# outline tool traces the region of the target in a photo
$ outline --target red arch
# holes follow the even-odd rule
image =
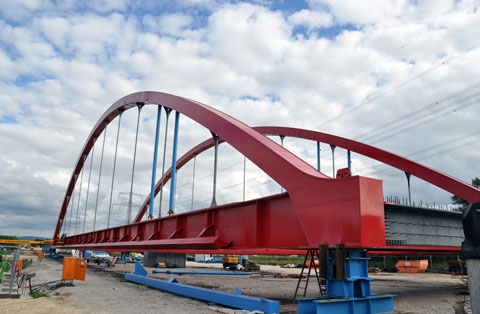
[[[416,162],[400,156],[372,146],[344,138],[320,132],[302,129],[274,126],[254,127],[255,130],[266,135],[283,135],[291,137],[295,137],[322,142],[346,149],[381,162],[411,174],[444,190],[460,197],[472,203],[480,201],[480,190],[469,184],[443,173]]]
[[[164,105],[185,115],[219,136],[226,141],[253,162],[287,190],[302,189],[301,181],[296,178],[307,177],[320,180],[330,179],[329,177],[319,172],[302,160],[273,141],[253,130],[248,126],[226,114],[199,102],[160,92],[146,91],[127,95],[113,104],[100,118],[89,135],[79,156],[68,186],[61,209],[54,234],[54,240],[60,232],[64,219],[69,201],[73,192],[76,180],[82,169],[86,157],[92,148],[95,140],[104,130],[107,124],[124,111],[140,104],[159,104]]]
[[[253,127],[254,130],[265,135],[282,135],[290,137],[295,137],[330,144],[360,154],[409,173],[451,193],[457,195],[470,202],[475,202],[480,201],[480,190],[469,184],[413,161],[400,156],[366,144],[340,137],[320,132],[288,127],[272,126],[264,126],[260,127]],[[177,163],[177,170],[182,167],[195,156],[212,147],[213,147],[213,139],[208,139],[191,149],[180,158]],[[142,205],[134,221],[139,222],[145,213],[150,201],[150,194]],[[164,176],[157,183],[155,187],[155,196],[159,191],[162,179],[165,184],[170,178],[171,172],[171,168],[166,171]]]
[[[275,200],[262,200],[247,208],[238,203],[234,207],[239,209],[233,212],[241,218],[242,211],[247,210],[257,223],[266,220],[271,224],[264,229],[259,229],[263,242],[242,242],[235,247],[268,247],[269,243],[277,248],[292,245],[299,247],[317,247],[321,244],[335,245],[340,243],[354,247],[385,247],[385,232],[382,185],[380,180],[357,176],[333,180],[318,171],[273,141],[239,121],[217,110],[200,103],[180,97],[158,92],[141,92],[126,96],[115,103],[102,115],[89,136],[79,157],[64,199],[55,231],[54,238],[60,232],[70,197],[85,160],[93,145],[94,141],[111,121],[123,111],[135,106],[147,103],[164,105],[189,117],[216,134],[235,148],[286,189],[287,193],[281,196],[282,208],[290,217],[281,234],[271,229],[276,227],[278,213]],[[181,239],[171,239],[184,223],[203,215],[205,219],[202,223],[210,223],[205,228],[214,232],[229,232],[238,220],[228,218],[232,214],[232,210],[225,210],[221,207],[195,212],[191,215],[179,215],[144,223],[144,222],[96,232],[89,235],[95,237],[107,234],[112,242],[120,232],[129,239],[129,232],[135,228],[139,232],[154,228],[163,222],[176,220],[179,229],[168,238],[168,242],[183,243]],[[432,175],[437,176],[434,180],[447,180],[446,189],[470,201],[480,199],[480,190],[464,187],[469,195],[456,192],[459,186],[466,184],[427,168],[418,177]],[[366,149],[364,156],[370,153],[386,160],[393,156],[403,162],[410,173],[414,174],[417,165],[410,161],[402,161],[400,157],[383,151],[369,152],[373,148],[355,141],[357,147],[351,151]],[[341,143],[348,140],[330,136],[325,142],[330,142],[334,145],[347,148],[354,141]],[[312,130],[298,133],[292,129],[292,135],[307,138],[316,134]],[[289,244],[289,225],[294,227],[295,244]],[[121,237],[113,246],[123,245]],[[216,220],[225,223],[217,229]],[[82,236],[73,237],[77,240],[88,239]],[[206,234],[202,231],[199,236]]]

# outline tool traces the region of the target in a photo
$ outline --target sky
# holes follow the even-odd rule
[[[420,162],[466,182],[480,175],[480,120],[480,1],[400,1],[366,0],[247,1],[195,0],[164,1],[102,0],[98,1],[0,0],[0,234],[52,236],[68,183],[81,149],[92,128],[106,109],[117,100],[133,92],[148,90],[164,92],[196,100],[218,109],[251,126],[278,125],[317,130],[361,141]],[[78,180],[63,231],[71,234],[89,231],[106,227],[110,201],[117,120],[107,127],[103,160],[100,154],[104,137],[100,137],[86,162],[81,188]],[[132,109],[122,115],[118,155],[112,195],[111,225],[124,224],[128,218],[126,202],[131,186],[133,151],[138,110]],[[176,210],[182,212],[210,206],[212,191],[213,151],[207,151],[195,160],[195,182],[192,162],[178,171]],[[149,194],[157,106],[149,105],[141,110],[134,182],[134,209]],[[243,200],[244,158],[226,143],[219,147],[218,204]],[[382,179],[385,195],[406,199],[408,192],[404,173],[352,153],[352,174]],[[281,188],[247,159],[245,169],[245,197],[249,199],[279,193]],[[450,194],[412,176],[412,201],[446,206],[450,203]],[[209,131],[185,117],[180,117],[179,156],[195,145],[211,136]],[[284,147],[316,167],[316,143],[286,137]],[[321,171],[328,175],[333,172],[330,146],[321,144]],[[165,164],[170,166],[173,121],[170,117]],[[346,167],[346,150],[335,149],[335,167]],[[165,119],[163,112],[158,169],[161,173]],[[169,190],[167,185],[162,201],[162,215],[166,214]],[[158,215],[158,196],[154,212]]]

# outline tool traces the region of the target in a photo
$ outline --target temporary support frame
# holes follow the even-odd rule
[[[303,263],[302,268],[296,288],[294,296],[296,300],[299,290],[303,290],[303,297],[307,296],[306,295],[312,268],[314,269],[315,275],[318,285],[321,297],[324,294],[322,289],[320,276],[318,268],[315,264],[316,257],[321,262],[319,249],[308,249]],[[306,267],[308,267],[308,273],[305,282],[305,286],[301,286],[303,279],[303,275]],[[309,259],[310,261],[309,265],[306,264]]]

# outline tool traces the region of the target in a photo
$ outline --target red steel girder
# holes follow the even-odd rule
[[[288,193],[283,193],[276,195],[239,203],[234,203],[196,211],[154,219],[68,237],[64,241],[62,247],[69,248],[122,251],[149,250],[197,250],[202,251],[223,249],[240,251],[272,249],[296,249],[313,247],[304,234],[303,229],[296,216],[297,214]],[[368,222],[360,213],[355,215],[348,208],[355,207],[362,207],[363,204],[357,204],[358,198],[353,196],[340,204],[344,210],[329,211],[340,219],[336,225],[318,230],[322,237],[330,243],[340,242],[338,230],[348,231],[348,235],[343,235],[343,243],[349,246],[366,246],[357,240],[361,239],[366,243],[375,243],[371,239],[384,244],[385,238],[383,233],[370,233]],[[373,191],[377,191],[380,181],[359,177],[355,177],[352,181],[358,185],[371,186]],[[312,211],[310,220],[318,221],[318,214]],[[325,206],[339,206],[332,203]],[[371,236],[362,239],[366,234]],[[365,200],[367,205],[370,200]],[[322,244],[318,242],[314,246]]]

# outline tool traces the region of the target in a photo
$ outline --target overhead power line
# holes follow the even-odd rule
[[[469,94],[454,102],[451,101],[446,103],[436,102],[433,107],[426,107],[417,112],[417,116],[409,120],[404,119],[396,123],[394,122],[374,134],[361,139],[362,142],[368,141],[372,144],[377,143],[383,140],[392,138],[400,134],[433,121],[450,114],[454,114],[454,112],[479,103],[480,91],[476,90],[473,93]],[[405,116],[410,118],[413,113],[410,113]],[[421,112],[424,115],[420,115]]]
[[[454,138],[448,140],[422,149],[406,155],[403,157],[410,158],[420,155],[425,152],[431,151],[432,152],[418,159],[420,160],[424,160],[440,155],[447,153],[454,150],[479,143],[478,136],[480,133],[480,129],[470,133],[464,134]],[[383,164],[378,164],[364,170],[371,171],[376,174],[384,172],[392,168],[390,166]],[[432,151],[435,149],[440,147],[445,147],[445,149],[438,151]],[[450,146],[452,144],[456,144],[458,145]],[[466,139],[469,142],[465,142]],[[475,137],[472,139],[470,138]]]
[[[476,87],[480,86],[480,81],[477,80],[474,84],[472,84],[465,88],[465,83],[479,77],[476,75],[467,78],[455,83],[450,84],[446,87],[443,87],[439,90],[412,103],[406,103],[404,107],[411,107],[411,110],[402,116],[396,116],[392,118],[391,114],[391,110],[381,116],[377,114],[371,114],[369,115],[372,119],[363,123],[364,127],[362,127],[355,133],[364,132],[356,138],[360,139],[360,140],[366,136],[372,136],[372,134],[383,133],[385,129],[389,128],[394,124],[399,123],[405,120],[410,120],[413,118],[418,118],[422,110],[427,109],[430,107],[434,106],[439,102],[446,106],[448,100],[458,97]],[[380,121],[380,125],[376,123]]]

